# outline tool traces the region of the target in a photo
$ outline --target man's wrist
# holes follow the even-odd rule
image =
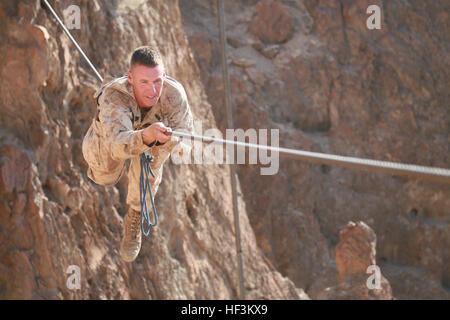
[[[145,145],[150,146],[150,147],[154,145],[157,141],[158,140],[154,139],[150,142],[147,142],[148,140],[144,134],[144,130],[142,130],[141,134],[142,140]]]

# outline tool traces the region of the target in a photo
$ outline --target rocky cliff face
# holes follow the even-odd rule
[[[450,119],[448,88],[450,59],[448,53],[448,3],[444,1],[320,1],[316,0],[270,1],[247,0],[243,1],[226,1],[226,25],[235,126],[241,128],[280,128],[280,146],[335,154],[448,168]],[[377,237],[377,263],[392,286],[393,296],[397,298],[450,298],[449,248],[450,242],[450,191],[447,185],[283,159],[276,176],[261,176],[258,166],[239,166],[239,176],[250,222],[255,232],[258,245],[277,269],[314,298],[327,287],[338,285],[335,251],[340,232],[350,220],[361,220],[372,228]],[[223,130],[226,126],[221,79],[216,6],[212,0],[181,1],[182,20],[219,127]],[[372,4],[380,5],[382,17],[381,30],[368,30],[366,9]]]
[[[125,213],[126,175],[115,188],[96,186],[86,176],[86,165],[81,153],[81,141],[96,111],[92,96],[99,83],[54,19],[37,0],[19,1],[8,0],[1,3],[0,12],[0,157],[0,298],[39,299],[128,299],[236,299],[239,287],[235,246],[229,171],[228,166],[184,165],[166,164],[164,178],[156,199],[160,216],[159,224],[144,241],[140,256],[132,265],[121,261],[118,251],[121,235],[122,217]],[[158,45],[165,57],[168,73],[184,84],[196,119],[203,119],[204,126],[216,127],[215,119],[200,79],[200,74],[183,30],[178,1],[77,1],[81,11],[81,30],[73,30],[73,35],[105,78],[121,76],[126,72],[130,53],[135,47],[149,43]],[[245,201],[239,199],[247,294],[248,298],[285,299],[309,298],[302,289],[277,271],[259,249],[247,216]],[[81,273],[81,290],[70,290],[67,285],[71,265],[79,266]],[[54,7],[60,14],[73,1],[58,1]]]
[[[20,1],[6,0],[0,4],[0,260],[0,298],[67,299],[226,299],[238,297],[238,279],[229,170],[226,165],[165,165],[164,180],[156,197],[161,222],[143,242],[142,252],[135,263],[128,264],[121,261],[118,251],[125,205],[127,176],[114,187],[97,186],[86,177],[86,165],[81,153],[81,141],[96,110],[92,95],[100,84],[49,12],[36,0]],[[448,167],[449,143],[448,89],[449,76],[448,35],[446,1],[375,1],[382,9],[382,30],[366,30],[366,9],[373,1],[304,1],[227,0],[225,6],[235,127],[244,128],[279,128],[281,146],[306,150],[442,167]],[[239,165],[239,203],[247,297],[252,298],[283,299],[336,299],[449,298],[450,192],[446,185],[282,159],[278,175],[261,177],[258,165]],[[181,1],[120,1],[80,0],[81,29],[71,31],[105,79],[125,74],[131,49],[149,43],[158,45],[164,54],[169,73],[184,84],[196,119],[203,120],[203,128],[226,128],[215,2],[207,0]],[[378,264],[382,273],[381,290],[367,290],[364,268],[366,264]],[[81,269],[81,290],[68,289],[69,267],[75,265]],[[74,2],[63,0],[54,5],[59,14]]]

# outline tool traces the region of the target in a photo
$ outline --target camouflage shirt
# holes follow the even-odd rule
[[[98,117],[102,130],[102,134],[104,138],[110,145],[110,153],[112,157],[117,160],[132,158],[149,149],[149,146],[144,143],[142,139],[142,134],[143,128],[155,122],[162,122],[173,130],[193,132],[193,120],[192,115],[185,90],[181,84],[173,78],[166,76],[161,95],[157,103],[144,113],[139,107],[134,96],[133,89],[126,76],[115,79],[100,88],[93,97],[97,99],[98,105]],[[172,139],[162,145],[158,146],[153,146],[151,150],[163,150],[170,153],[177,143],[176,139]]]

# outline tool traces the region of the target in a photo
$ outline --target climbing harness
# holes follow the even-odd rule
[[[158,217],[152,191],[149,176],[149,172],[153,178],[156,178],[151,168],[151,163],[154,159],[153,155],[149,155],[145,152],[140,154],[140,164],[141,168],[140,177],[140,203],[141,207],[140,216],[141,231],[144,236],[148,236],[151,230],[151,227],[156,226],[158,222]],[[153,217],[153,223],[151,222],[147,206],[146,195],[148,190],[149,192],[152,205]],[[146,224],[146,228],[144,228],[144,224]]]

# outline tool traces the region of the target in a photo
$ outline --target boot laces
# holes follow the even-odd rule
[[[137,238],[140,230],[140,214],[137,212],[133,210],[129,213],[131,213],[130,219],[131,219],[130,228],[131,234],[131,236],[133,239]]]

